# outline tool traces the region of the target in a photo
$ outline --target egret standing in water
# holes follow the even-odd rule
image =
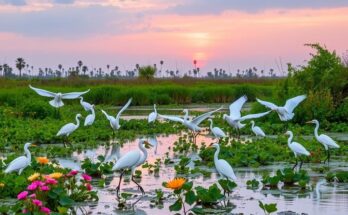
[[[148,117],[148,123],[154,122],[157,118],[157,113],[156,104],[154,104],[153,108],[154,106],[154,112],[151,112]]]
[[[121,127],[119,121],[122,113],[128,108],[132,101],[132,99],[131,97],[128,101],[121,109],[118,113],[116,117],[116,118],[107,114],[104,110],[101,110],[102,112],[106,117],[109,120],[110,124],[110,125],[113,131],[113,133]]]
[[[144,145],[147,147],[151,147],[151,143],[150,145],[145,139],[141,139],[138,145],[139,149],[131,151],[130,151],[121,157],[115,164],[112,169],[112,171],[121,170],[122,170],[120,176],[119,183],[116,189],[116,191],[118,199],[120,199],[119,193],[121,185],[122,178],[124,174],[126,169],[131,169],[131,179],[138,187],[141,191],[143,196],[145,194],[144,189],[135,181],[133,176],[135,169],[146,161],[147,157],[147,151]]]
[[[28,148],[31,146],[35,146],[35,145],[30,143],[26,143],[24,146],[24,149],[26,156],[21,156],[17,158],[10,162],[10,163],[7,168],[6,167],[5,173],[10,173],[16,171],[18,171],[19,176],[25,168],[31,164],[31,154]]]
[[[288,146],[294,154],[296,159],[296,162],[294,166],[293,167],[294,170],[297,165],[298,165],[298,162],[297,157],[302,155],[307,156],[311,155],[310,154],[301,144],[296,142],[292,142],[293,137],[293,133],[290,131],[288,131],[284,134],[289,135],[288,142]],[[302,159],[300,165],[299,169],[301,169],[303,163]]]
[[[83,100],[85,99],[81,96],[80,97],[80,103],[82,107],[83,107],[85,111],[90,111],[93,107],[94,109],[94,105],[91,104]]]
[[[225,138],[226,136],[226,135],[223,131],[223,130],[218,127],[213,127],[213,121],[212,119],[208,119],[208,120],[210,123],[210,129],[215,138]]]
[[[314,131],[315,139],[316,137],[317,141],[321,143],[324,147],[327,152],[327,157],[324,162],[324,164],[327,160],[329,165],[330,157],[330,148],[340,148],[340,146],[330,137],[324,134],[318,135],[319,123],[319,121],[315,119],[307,122],[308,123],[312,123],[316,125]]]
[[[63,126],[58,132],[56,136],[64,136],[66,137],[66,141],[65,143],[64,141],[64,146],[66,146],[66,144],[68,136],[76,130],[77,130],[80,124],[80,123],[79,119],[83,116],[81,114],[77,114],[75,118],[76,122],[76,124],[72,123],[69,123]]]
[[[258,136],[264,137],[266,136],[262,129],[258,126],[255,126],[255,122],[252,120],[251,122],[252,126],[252,130],[255,135]]]
[[[95,120],[95,113],[94,106],[93,104],[89,110],[91,111],[91,115],[90,113],[85,119],[84,126],[89,126],[93,124]]]

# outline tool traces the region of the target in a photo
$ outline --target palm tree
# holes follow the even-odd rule
[[[88,68],[85,64],[82,68],[83,74],[86,75],[87,70],[88,72]]]
[[[0,65],[0,75],[1,77],[1,73],[3,69],[2,65]]]
[[[162,73],[162,69],[164,62],[162,59],[160,62],[160,66],[161,65],[159,73],[161,74]]]
[[[194,69],[194,75],[198,74],[197,73],[197,60],[194,59],[193,62],[195,68]]]
[[[77,73],[79,73],[79,70],[80,72],[83,65],[83,63],[80,59],[77,63],[78,65]]]
[[[16,66],[19,71],[19,75],[21,78],[22,73],[22,69],[25,68],[26,64],[25,60],[24,59],[20,57],[21,58],[17,58],[16,61]]]

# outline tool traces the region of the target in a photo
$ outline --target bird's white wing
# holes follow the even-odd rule
[[[299,104],[300,103],[305,99],[306,99],[306,95],[302,95],[295,97],[287,100],[285,106],[283,106],[287,109],[288,113],[292,113],[293,111]]]
[[[230,164],[226,161],[222,159],[221,159],[217,161],[216,166],[217,169],[219,173],[223,175],[223,176],[233,180],[235,180],[238,178],[235,175],[235,174]]]
[[[173,116],[165,115],[158,114],[159,117],[164,119],[172,121],[177,122],[183,123],[184,122],[183,118],[177,116]]]
[[[95,119],[95,115],[91,114],[89,114],[85,119],[84,126],[92,125]]]
[[[28,86],[38,94],[45,97],[55,97],[56,95],[57,94],[46,90],[45,90],[33,87],[30,85]]]
[[[330,137],[324,134],[321,134],[318,139],[320,142],[326,145],[330,148],[340,148],[340,146]]]
[[[203,114],[198,116],[191,120],[191,122],[198,126],[201,122],[208,118],[213,114],[218,111],[222,109],[222,107],[221,107],[217,109]]]
[[[256,126],[254,128],[254,132],[258,135],[262,136],[266,136],[262,129],[260,127]]]
[[[230,116],[233,118],[240,118],[241,116],[241,111],[242,107],[245,103],[247,100],[247,95],[246,97],[245,95],[241,97],[232,103],[229,107],[230,112]]]
[[[157,113],[153,112],[149,114],[148,119],[148,123],[150,123],[156,120],[157,116]]]
[[[223,130],[218,127],[213,127],[213,130],[212,131],[216,136],[221,137],[226,137],[226,135],[223,131]]]
[[[7,173],[17,170],[21,169],[29,165],[28,158],[25,156],[21,156],[17,158],[10,162],[10,163],[7,168],[6,167],[5,173]]]
[[[299,154],[309,156],[310,154],[301,144],[296,142],[292,142],[290,145],[293,150],[294,151]]]
[[[127,153],[119,159],[113,167],[112,169],[113,171],[116,170],[127,168],[129,168],[136,164],[139,160],[141,158],[141,154],[139,150],[135,150]]]
[[[76,125],[72,123],[69,123],[65,125],[58,131],[57,136],[65,135],[69,133],[70,133],[76,129]]]
[[[266,107],[271,109],[272,110],[276,109],[278,106],[270,102],[264,101],[257,98],[256,97],[257,102],[258,102]]]
[[[66,93],[62,94],[62,99],[75,99],[79,97],[84,94],[88,93],[90,90],[89,88],[87,91],[81,92],[76,92]]]
[[[128,101],[122,108],[118,113],[116,117],[116,118],[118,121],[120,117],[123,112],[128,108],[132,101],[132,99],[131,97]]]
[[[252,114],[246,115],[240,118],[239,120],[242,121],[251,119],[263,117],[264,116],[271,112],[272,111],[269,111],[265,112],[256,114]]]

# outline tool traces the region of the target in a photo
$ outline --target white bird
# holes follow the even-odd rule
[[[324,134],[318,135],[319,123],[319,121],[315,119],[307,122],[308,123],[312,123],[316,125],[315,130],[314,128],[314,133],[316,140],[322,144],[327,152],[327,157],[325,161],[324,162],[325,164],[326,160],[327,160],[329,164],[330,158],[330,148],[340,148],[340,146],[330,137]]]
[[[243,116],[241,116],[241,111],[243,106],[247,100],[247,96],[244,95],[232,103],[229,107],[230,113],[229,115],[225,114],[223,115],[223,119],[226,120],[227,123],[238,131],[238,137],[240,137],[240,129],[241,129],[247,124],[242,124],[241,122],[245,120],[247,120],[255,118],[259,118],[264,116],[268,114],[270,111],[265,112],[256,114],[251,114]]]
[[[80,124],[79,118],[83,117],[82,116],[81,114],[77,114],[75,118],[76,122],[76,124],[72,123],[69,123],[63,126],[58,132],[56,136],[66,136],[66,138],[78,128]],[[65,143],[64,144],[65,146]]]
[[[266,136],[264,132],[259,126],[255,126],[255,123],[252,119],[251,123],[252,125],[252,129],[253,133],[257,136],[261,136],[264,137]]]
[[[220,150],[220,147],[218,143],[215,143],[211,145],[212,147],[216,148],[216,150],[214,156],[214,164],[217,171],[220,175],[220,176],[224,177],[229,180],[234,180],[234,182],[237,178],[231,166],[226,160],[220,159],[218,158]]]
[[[289,135],[288,142],[288,147],[291,149],[295,156],[296,160],[296,162],[294,166],[293,165],[293,169],[297,166],[298,162],[297,157],[302,155],[307,156],[311,155],[310,154],[301,144],[296,142],[292,142],[293,137],[293,133],[290,131],[288,131],[284,134]],[[298,169],[301,169],[303,162],[301,159],[300,168]]]
[[[148,138],[149,145],[150,143],[153,148],[154,146],[154,154],[157,154],[158,141],[156,136],[155,135],[151,137],[148,137]]]
[[[49,104],[54,107],[57,108],[62,107],[64,104],[62,100],[65,99],[75,99],[86,93],[87,93],[91,90],[89,88],[87,91],[81,92],[62,93],[58,92],[59,93],[56,93],[41,89],[32,87],[31,85],[28,86],[38,94],[45,97],[49,97],[54,98],[53,100],[49,101]]]
[[[35,146],[35,145],[30,143],[26,143],[24,146],[24,149],[26,156],[21,156],[17,158],[10,162],[10,163],[7,168],[6,167],[5,173],[9,173],[14,171],[18,171],[19,176],[25,168],[31,164],[31,154],[28,148],[31,146]]]
[[[119,183],[116,189],[118,199],[119,198],[120,184],[121,186],[122,177],[126,169],[131,169],[131,180],[138,186],[144,196],[144,191],[142,187],[135,181],[133,176],[135,169],[146,161],[147,157],[147,151],[145,147],[144,148],[144,144],[146,147],[151,146],[145,139],[141,139],[138,144],[139,149],[134,150],[127,153],[120,158],[115,164],[112,169],[113,170],[111,171],[122,170],[120,177]]]
[[[88,115],[85,119],[84,126],[89,126],[93,124],[95,120],[95,114],[94,105],[92,105],[90,109],[91,110],[91,114]]]
[[[109,120],[111,128],[113,129],[113,132],[117,130],[121,127],[119,123],[120,117],[123,112],[128,108],[132,101],[132,99],[131,97],[128,101],[122,108],[118,113],[116,117],[116,118],[107,114],[104,110],[101,110],[108,120]]]
[[[222,107],[221,107],[217,109],[200,115],[196,117],[191,120],[189,120],[188,111],[188,109],[184,109],[183,111],[185,114],[186,115],[182,118],[177,116],[171,116],[158,114],[159,117],[172,121],[181,123],[191,131],[193,136],[193,142],[196,143],[196,138],[199,133],[202,129],[199,125],[202,122],[206,119],[210,117],[216,112],[222,109]]]
[[[295,115],[293,112],[296,107],[305,99],[306,99],[306,95],[302,95],[289,99],[288,99],[283,107],[278,106],[270,102],[265,101],[258,99],[256,99],[259,103],[269,108],[273,111],[276,111],[281,121],[287,121],[291,120],[294,116]]]
[[[225,138],[226,136],[226,135],[223,131],[223,130],[218,127],[213,127],[213,121],[212,119],[208,119],[209,122],[210,120],[210,129],[215,138]]]
[[[80,102],[81,106],[86,110],[84,111],[88,111],[92,109],[93,107],[94,109],[94,105],[91,104],[87,102],[85,102],[83,97],[81,95],[80,98]]]
[[[154,122],[155,121],[157,117],[157,113],[156,104],[154,104],[154,112],[151,112],[148,117],[148,123]]]

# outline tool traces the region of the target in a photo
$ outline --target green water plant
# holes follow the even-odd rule
[[[261,201],[259,201],[259,207],[264,211],[265,215],[268,215],[272,213],[277,211],[277,205],[276,203],[266,204]]]

